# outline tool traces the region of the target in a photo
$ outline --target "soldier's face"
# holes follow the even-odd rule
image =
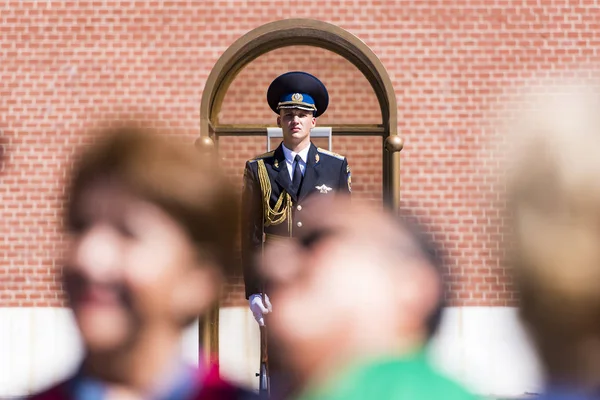
[[[87,187],[79,198],[78,204],[73,204],[75,216],[63,276],[64,284],[87,350],[90,354],[112,352],[125,349],[146,332],[158,329],[168,332],[176,332],[190,316],[184,314],[200,311],[187,309],[185,304],[210,301],[209,296],[202,299],[185,298],[199,291],[211,291],[209,286],[203,288],[203,278],[195,275],[201,272],[192,242],[182,227],[160,208],[131,194],[121,186],[98,182]]]
[[[314,117],[312,112],[298,109],[282,109],[277,121],[278,125],[282,128],[284,139],[287,143],[299,144],[309,139],[311,130],[316,126],[316,118]]]

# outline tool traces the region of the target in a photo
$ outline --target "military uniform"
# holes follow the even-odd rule
[[[341,193],[346,195],[351,192],[350,168],[344,156],[319,148],[312,143],[301,149],[296,148],[297,153],[285,147],[284,142],[289,132],[284,131],[284,140],[275,150],[248,161],[245,168],[242,207],[242,260],[246,295],[255,318],[260,326],[264,323],[263,314],[269,305],[268,291],[257,272],[256,263],[264,245],[274,241],[286,240],[309,228],[303,223],[303,217],[310,212],[310,202],[305,202],[312,196],[334,196]],[[315,76],[302,72],[290,72],[277,77],[267,89],[267,101],[271,109],[279,116],[281,109],[297,109],[311,112],[314,119],[327,110],[329,99],[325,86]],[[277,398],[285,398],[287,393],[293,386],[278,356],[279,350],[270,343],[267,347],[269,376],[267,385],[272,389],[265,389]],[[267,336],[264,326],[261,330],[261,352]],[[306,129],[306,113],[301,113],[301,128]],[[290,111],[279,117],[289,119]],[[305,143],[308,136],[297,139]],[[309,133],[302,129],[303,134]]]
[[[302,229],[307,229],[303,225],[303,215],[311,212],[305,205],[306,199],[312,195],[331,196],[341,193],[349,194],[351,190],[351,170],[344,156],[317,147],[311,143],[309,147],[301,150],[297,154],[286,148],[282,142],[275,150],[264,154],[247,162],[244,174],[242,240],[242,259],[245,283],[246,297],[263,292],[263,286],[257,275],[255,264],[264,242],[292,237]],[[272,82],[267,91],[267,101],[271,109],[278,115],[281,109],[298,109],[312,112],[313,117],[318,117],[326,111],[329,103],[329,96],[326,88],[320,80],[306,72],[289,72],[278,77]]]
[[[319,148],[312,143],[308,150],[305,171],[299,191],[295,193],[287,166],[283,147],[281,143],[278,148],[247,162],[244,174],[243,209],[243,231],[242,244],[246,297],[262,292],[261,283],[255,272],[255,257],[260,251],[264,241],[278,240],[292,236],[306,228],[303,224],[303,216],[311,210],[303,202],[310,196],[331,196],[341,193],[349,194],[351,190],[351,172],[347,160],[344,156]]]

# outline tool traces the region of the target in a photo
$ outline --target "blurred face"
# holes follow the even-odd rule
[[[310,130],[316,126],[316,119],[311,111],[307,111],[298,109],[281,109],[277,122],[282,129],[285,143],[289,146],[291,145],[295,146],[307,143],[310,139]]]
[[[374,252],[358,238],[347,232],[307,234],[306,245],[292,244],[268,246],[264,260],[264,272],[270,284],[269,295],[274,308],[267,321],[273,338],[279,342],[292,363],[310,358],[312,354],[319,358],[348,346],[345,340],[354,340],[367,325],[377,327],[378,322],[388,318],[389,307],[393,300],[396,287],[388,272],[377,262]]]
[[[75,216],[63,278],[73,311],[84,341],[89,352],[113,351],[124,348],[135,341],[139,334],[156,328],[175,332],[183,327],[186,321],[207,307],[215,296],[215,282],[209,268],[199,266],[194,246],[182,227],[158,207],[131,194],[121,186],[99,181],[88,186],[80,196],[78,204],[73,204]]]

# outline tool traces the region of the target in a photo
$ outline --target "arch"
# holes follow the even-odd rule
[[[395,209],[399,207],[400,183],[400,152],[403,147],[403,141],[397,131],[397,106],[395,94],[390,78],[382,63],[372,50],[356,36],[337,26],[326,22],[310,19],[287,19],[268,23],[254,29],[237,40],[225,51],[216,63],[208,77],[202,96],[200,110],[200,136],[195,144],[201,151],[209,151],[214,148],[214,140],[219,127],[218,116],[226,93],[230,85],[238,74],[245,66],[258,57],[275,49],[296,45],[307,45],[323,48],[339,55],[351,62],[366,78],[377,96],[382,118],[381,125],[371,126],[365,130],[365,126],[346,126],[344,132],[348,134],[377,134],[384,137],[384,145],[382,150],[383,164],[383,202]],[[209,345],[204,347],[207,351],[205,356],[218,358],[218,319],[218,305],[200,322],[200,342]]]
[[[404,144],[397,131],[397,106],[395,94],[391,80],[381,61],[369,47],[356,36],[338,26],[322,21],[310,19],[286,19],[265,24],[249,32],[234,42],[222,55],[213,68],[207,80],[202,96],[200,110],[200,138],[197,143],[204,146],[212,146],[211,136],[218,124],[218,116],[226,92],[237,75],[245,66],[258,57],[274,49],[296,45],[307,45],[323,48],[340,55],[357,67],[370,83],[377,97],[380,107],[382,119],[381,129],[377,131],[383,135],[386,151],[383,152],[383,201],[395,209],[399,204],[399,183],[400,173],[399,152]]]

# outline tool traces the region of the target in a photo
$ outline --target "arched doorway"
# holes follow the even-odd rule
[[[404,144],[397,131],[397,110],[395,94],[389,77],[381,62],[368,46],[357,37],[337,26],[321,21],[306,19],[289,19],[269,23],[252,30],[232,44],[219,59],[213,68],[207,80],[203,93],[200,110],[200,136],[195,144],[202,150],[214,148],[221,136],[266,136],[265,126],[219,124],[219,116],[225,95],[234,79],[244,67],[259,56],[279,48],[299,45],[319,47],[340,55],[353,64],[367,79],[377,97],[381,114],[381,122],[371,124],[355,124],[331,125],[334,135],[339,136],[367,135],[380,136],[383,140],[382,153],[383,203],[394,208],[398,207],[400,191],[400,152]],[[219,341],[219,311],[217,307],[201,323],[200,343],[208,356],[218,357]]]

